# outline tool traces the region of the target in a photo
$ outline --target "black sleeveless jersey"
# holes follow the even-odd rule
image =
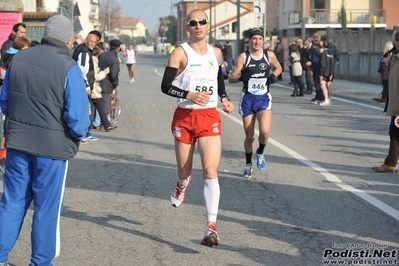
[[[267,51],[263,50],[263,56],[259,59],[254,59],[248,50],[247,52],[246,50],[246,60],[244,69],[240,72],[242,76],[244,73],[248,73],[252,74],[250,79],[266,79],[266,81],[270,74],[270,72],[271,66],[268,57]],[[251,83],[253,88],[248,88],[249,81],[244,81],[243,84],[243,91],[248,92],[248,89],[256,90],[258,89],[260,90],[265,89],[269,91],[265,83],[263,85],[264,87],[262,88],[262,84],[259,84],[259,82],[255,85]],[[257,88],[253,87],[254,86],[258,87]]]

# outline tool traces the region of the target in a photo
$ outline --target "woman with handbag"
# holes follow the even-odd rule
[[[303,97],[304,88],[304,84],[302,78],[302,67],[300,59],[300,54],[298,46],[294,43],[292,43],[289,48],[291,52],[290,56],[292,64],[292,69],[294,88],[294,89],[293,93],[289,96],[293,97],[297,96],[299,97]]]

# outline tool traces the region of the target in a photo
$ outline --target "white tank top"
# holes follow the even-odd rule
[[[135,57],[135,53],[134,49],[130,50],[128,49],[126,50],[127,56],[126,64],[135,64],[136,62]]]
[[[172,83],[175,86],[183,90],[192,92],[201,91],[206,91],[211,92],[209,101],[207,105],[203,107],[188,100],[179,98],[177,101],[179,107],[187,109],[198,109],[213,108],[217,107],[218,101],[218,88],[217,77],[219,68],[216,56],[212,46],[206,44],[207,48],[207,53],[204,55],[200,55],[193,50],[186,42],[180,45],[184,50],[187,56],[187,67],[176,77]]]

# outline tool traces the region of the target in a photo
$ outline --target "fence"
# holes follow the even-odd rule
[[[393,30],[379,29],[369,28],[371,29],[362,29],[342,31],[329,28],[327,30],[327,40],[333,39],[335,45],[336,45],[340,55],[340,64],[336,67],[335,74],[336,78],[373,83],[380,83],[381,81],[380,74],[377,72],[382,52],[387,41],[392,41]]]

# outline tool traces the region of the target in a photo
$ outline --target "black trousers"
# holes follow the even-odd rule
[[[294,83],[295,82],[294,79],[295,79],[292,71],[293,69],[293,67],[291,66],[289,66],[290,81],[290,83]]]
[[[396,116],[392,116],[389,130],[390,142],[388,154],[386,158],[384,163],[389,166],[396,167],[399,155],[399,141],[398,143],[399,137],[399,128],[395,126],[395,123],[394,123]]]
[[[102,99],[105,112],[108,115],[110,112],[110,94],[102,92],[101,95],[102,93]]]
[[[385,100],[387,99],[388,88],[389,80],[382,80],[382,84],[383,88],[381,94],[382,94],[382,98],[380,99]]]
[[[279,75],[278,75],[277,79],[280,80],[282,80],[282,74],[284,71],[284,63],[280,63],[280,64],[282,68],[282,73]]]
[[[315,99],[319,101],[324,101],[324,95],[321,89],[320,84],[320,76],[319,71],[313,71],[313,76],[315,91],[316,92]]]
[[[307,91],[308,91],[312,92],[313,90],[314,83],[313,78],[313,72],[310,67],[306,67],[305,69],[305,73],[306,83]]]
[[[91,99],[92,105],[91,111],[92,117],[91,121],[95,120],[94,119],[95,109],[97,109],[100,116],[101,122],[102,125],[106,128],[110,127],[111,125],[111,124],[108,119],[107,115],[104,108],[103,101],[100,97],[99,99]]]

